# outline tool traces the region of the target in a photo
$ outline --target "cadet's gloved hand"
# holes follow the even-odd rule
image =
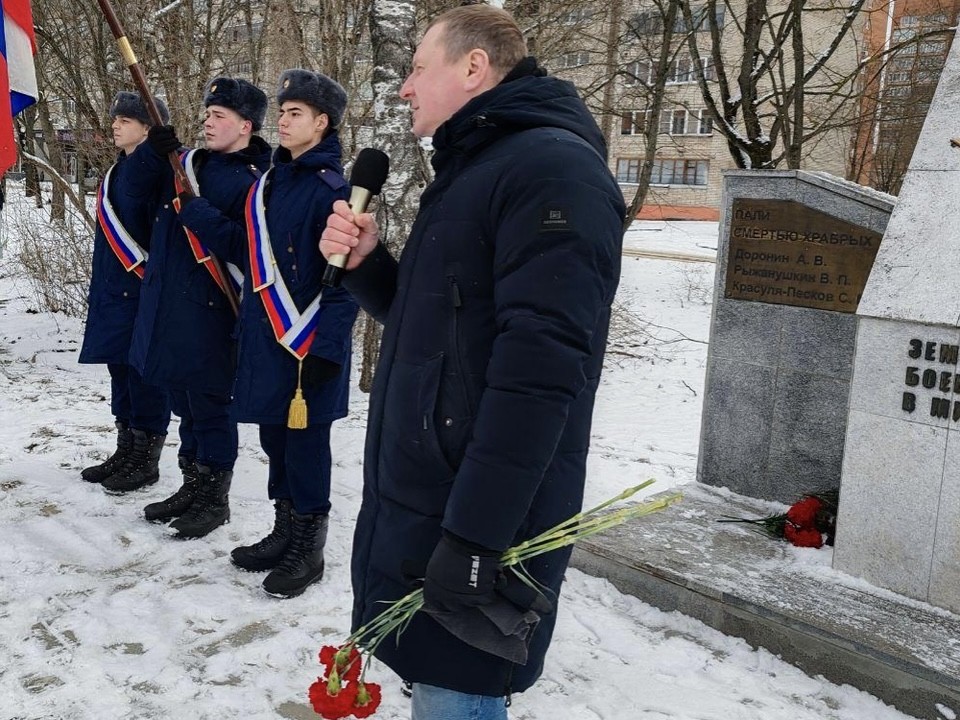
[[[161,156],[165,156],[174,151],[178,150],[182,145],[176,135],[176,131],[172,125],[163,125],[161,126],[151,126],[148,131],[147,140],[155,152]]]
[[[304,389],[316,389],[321,385],[337,377],[340,371],[340,366],[339,364],[315,355],[307,354],[303,361],[303,366],[301,374],[301,381]]]
[[[492,603],[497,599],[496,588],[501,567],[500,560],[501,553],[469,543],[446,530],[428,562],[423,588],[425,609],[443,612],[455,612]]]

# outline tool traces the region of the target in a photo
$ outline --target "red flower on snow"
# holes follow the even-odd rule
[[[798,528],[788,522],[784,529],[784,537],[795,546],[802,547],[820,548],[823,544],[823,538],[820,531],[815,528]]]
[[[348,717],[353,714],[356,691],[356,686],[352,684],[348,687],[344,687],[334,695],[329,694],[328,678],[319,679],[309,687],[308,696],[313,710],[323,718],[327,720],[337,720]]]
[[[807,529],[816,527],[817,514],[821,511],[823,504],[820,499],[814,496],[808,496],[791,506],[787,512],[787,520],[798,528]]]
[[[341,647],[323,646],[319,653],[319,660],[326,670],[326,675],[310,686],[308,693],[309,699],[315,712],[327,720],[336,720],[349,717],[366,718],[372,715],[380,705],[382,697],[381,687],[373,683],[364,683],[362,679],[362,662],[360,654],[355,645],[350,644]]]
[[[355,645],[349,645],[341,647],[323,646],[319,654],[319,662],[325,666],[328,677],[336,665],[337,672],[342,680],[352,682],[359,679],[362,667],[360,654]]]
[[[379,706],[382,699],[381,688],[379,684],[359,682],[357,692],[354,699],[352,712],[358,718],[365,718],[371,716]]]

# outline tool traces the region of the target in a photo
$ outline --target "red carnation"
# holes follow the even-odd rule
[[[784,529],[784,537],[795,546],[802,547],[820,548],[823,544],[823,539],[821,533],[814,528],[799,528],[787,522]]]
[[[380,705],[382,697],[380,685],[373,683],[367,683],[359,682],[357,691],[353,702],[352,713],[358,718],[365,718],[371,716]]]
[[[314,712],[327,720],[337,720],[348,717],[355,712],[354,701],[356,697],[356,685],[352,684],[342,689],[335,695],[330,695],[328,691],[328,679],[319,679],[309,687],[308,696]]]
[[[323,646],[320,651],[319,656],[320,663],[324,665],[329,676],[336,664],[336,669],[342,680],[352,682],[359,679],[362,667],[361,655],[354,644],[339,647],[329,646]]]
[[[791,506],[787,512],[787,520],[791,523],[799,528],[806,529],[814,528],[816,524],[817,513],[822,509],[822,503],[819,498],[812,496],[808,496]]]

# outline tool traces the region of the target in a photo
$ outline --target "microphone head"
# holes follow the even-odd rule
[[[373,148],[364,148],[359,153],[352,168],[349,182],[352,186],[364,188],[369,191],[371,195],[378,195],[387,177],[389,166],[389,157],[383,152]]]

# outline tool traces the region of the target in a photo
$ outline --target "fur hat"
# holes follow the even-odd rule
[[[260,130],[265,118],[267,107],[267,97],[264,92],[246,80],[226,77],[216,77],[207,84],[204,95],[204,107],[216,105],[228,108],[236,112],[243,118],[251,121],[255,132]]]
[[[347,97],[344,88],[334,80],[323,74],[304,69],[289,69],[282,72],[279,81],[277,95],[278,106],[290,100],[300,100],[328,115],[331,127],[337,128],[342,121],[346,109]]]
[[[137,120],[148,126],[152,126],[153,122],[141,97],[138,93],[127,91],[119,91],[111,103],[109,114],[111,119],[121,116]],[[161,99],[153,97],[164,125],[169,122],[169,114],[167,106]]]

